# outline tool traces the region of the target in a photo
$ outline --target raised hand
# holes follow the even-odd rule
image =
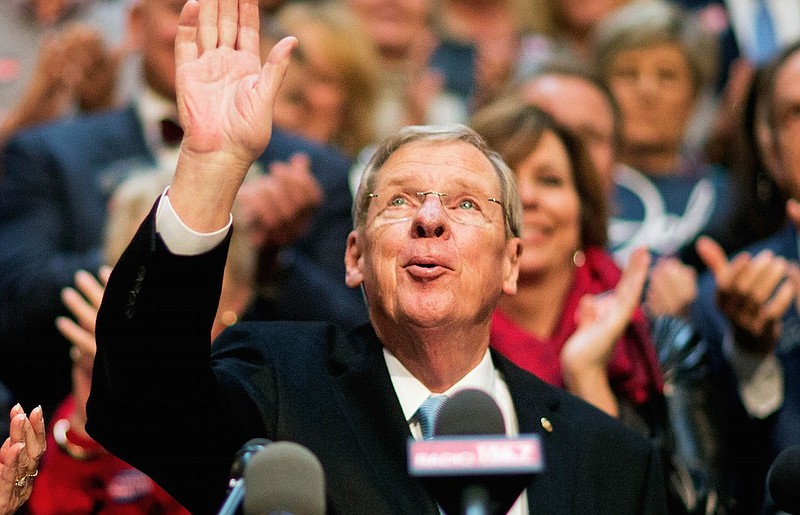
[[[576,330],[563,347],[560,357],[565,386],[573,393],[612,415],[618,415],[618,406],[607,377],[607,367],[617,342],[630,322],[635,310],[640,303],[641,295],[647,275],[650,261],[650,255],[645,248],[639,248],[633,252],[623,273],[613,292],[600,295],[586,295],[581,298],[576,314],[578,326]]]
[[[90,370],[96,352],[95,331],[95,323],[97,314],[107,282],[111,272],[110,267],[102,267],[99,273],[100,281],[86,271],[78,271],[75,275],[75,288],[68,287],[63,289],[61,293],[62,301],[72,314],[76,320],[64,316],[56,318],[56,325],[60,333],[73,344],[72,358],[77,364],[82,365]]]
[[[13,513],[30,497],[38,470],[40,460],[46,448],[45,426],[41,407],[34,408],[28,418],[19,403],[11,409],[10,435],[0,447],[0,514],[5,515]]]
[[[763,250],[754,257],[742,252],[729,261],[724,251],[714,240],[703,236],[697,243],[697,251],[716,279],[716,303],[733,327],[735,343],[748,351],[761,354],[767,354],[773,351],[781,331],[781,318],[790,305],[796,294],[794,282],[787,280],[790,264],[783,258],[775,255],[770,250]]]
[[[276,43],[262,67],[259,51],[259,27],[258,0],[188,0],[181,14],[176,41],[176,91],[180,119],[184,134],[178,165],[169,195],[174,208],[184,222],[193,229],[209,233],[226,225],[237,191],[252,162],[263,152],[271,137],[272,111],[276,95],[289,63],[289,56],[297,41],[292,36]]]

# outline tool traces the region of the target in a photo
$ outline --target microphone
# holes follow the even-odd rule
[[[325,480],[322,466],[317,457],[305,447],[297,443],[281,441],[273,443],[254,455],[244,473],[245,492],[244,497],[244,515],[324,515],[326,511]]]
[[[778,508],[787,513],[794,514],[800,514],[800,445],[793,445],[781,451],[770,467],[767,477],[768,489],[771,497]]]
[[[466,389],[458,392],[445,401],[435,424],[433,439],[421,441],[409,440],[409,473],[420,478],[447,515],[505,515],[535,475],[544,468],[544,458],[539,435],[532,434],[511,438],[506,436],[503,416],[494,400],[485,392],[475,389]]]
[[[263,438],[253,438],[245,443],[236,454],[230,470],[230,474],[229,491],[225,501],[218,512],[218,515],[234,515],[237,511],[244,497],[244,483],[243,479],[244,472],[252,456],[265,447],[270,444],[270,440]]]

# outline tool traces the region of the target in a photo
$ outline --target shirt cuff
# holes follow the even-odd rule
[[[750,416],[763,419],[775,412],[782,406],[784,399],[784,379],[781,364],[774,354],[763,356],[747,352],[734,344],[732,334],[727,332],[724,339],[724,351],[737,379],[740,397],[745,408]]]
[[[156,231],[161,237],[169,251],[176,255],[190,256],[199,255],[211,250],[222,242],[225,238],[232,225],[232,215],[230,215],[227,225],[221,229],[210,233],[201,233],[193,230],[183,223],[171,205],[167,192],[168,187],[161,196],[156,213]]]

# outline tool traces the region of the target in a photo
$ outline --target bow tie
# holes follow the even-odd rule
[[[175,147],[179,145],[183,136],[183,130],[179,124],[172,119],[166,118],[160,121],[161,134],[164,145],[168,147]]]

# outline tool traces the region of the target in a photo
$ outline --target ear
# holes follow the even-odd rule
[[[345,281],[348,287],[355,288],[359,287],[363,281],[363,274],[361,270],[361,263],[362,251],[360,247],[360,242],[358,232],[354,230],[348,234],[347,244],[345,254],[345,260],[346,274]]]
[[[517,281],[519,273],[519,262],[523,249],[520,238],[511,238],[506,244],[505,254],[503,266],[503,281],[502,292],[507,295],[514,295],[517,291]]]

